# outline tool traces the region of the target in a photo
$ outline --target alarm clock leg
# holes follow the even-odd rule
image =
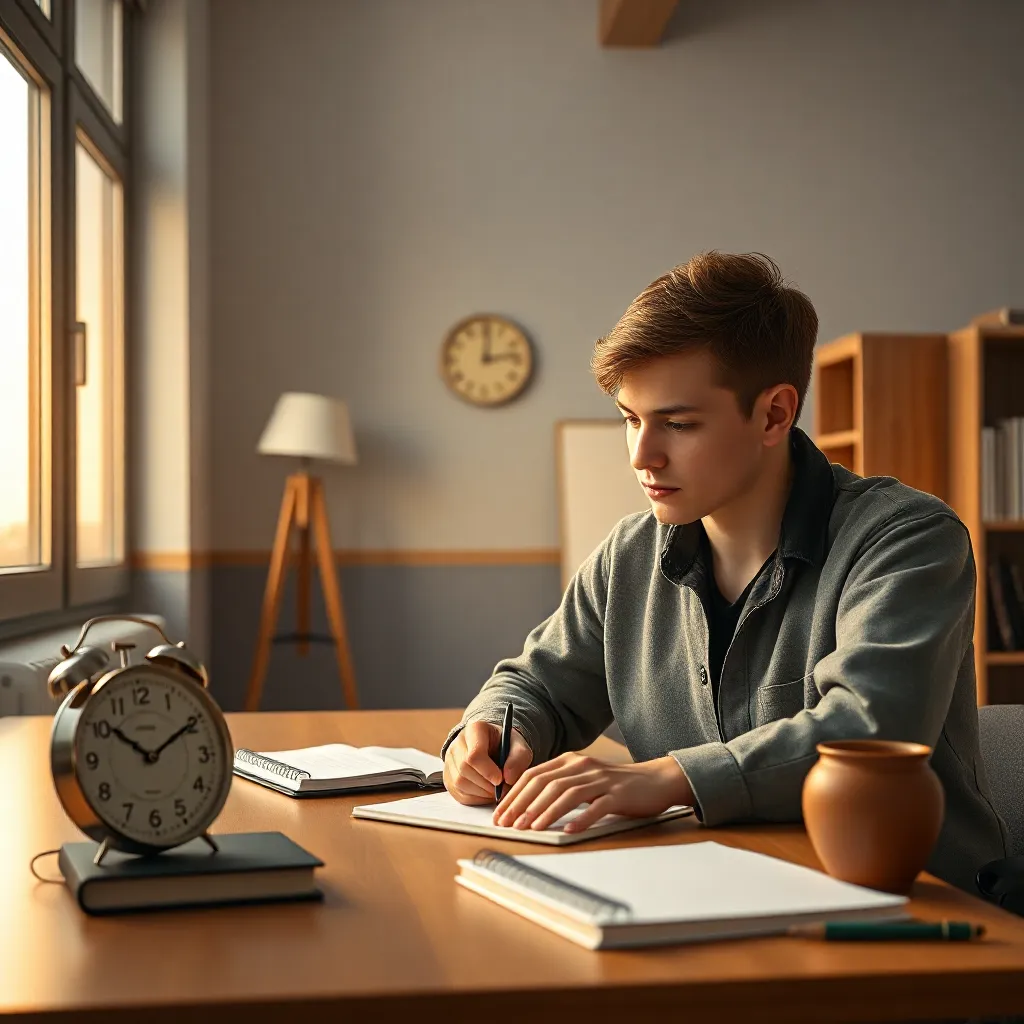
[[[101,843],[94,857],[93,862],[96,866],[102,866],[102,860],[111,848],[108,839],[104,839]]]
[[[219,853],[219,847],[213,838],[206,831],[199,837],[208,844],[212,853]]]

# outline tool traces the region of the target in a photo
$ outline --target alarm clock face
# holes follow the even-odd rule
[[[137,843],[155,847],[174,846],[203,833],[223,805],[230,782],[232,763],[229,739],[217,706],[200,687],[149,664],[114,671],[98,683],[83,707],[74,732],[74,770],[82,793],[96,814],[111,831]]]

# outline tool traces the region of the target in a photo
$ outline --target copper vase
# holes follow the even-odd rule
[[[802,796],[804,820],[810,841],[828,874],[852,883],[895,893],[906,893],[927,862],[940,830],[944,814],[944,791],[929,763],[931,748],[923,744],[875,740],[850,740],[817,744],[819,759],[805,778]]]

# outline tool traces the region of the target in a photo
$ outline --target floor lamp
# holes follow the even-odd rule
[[[344,401],[313,394],[289,392],[281,395],[257,445],[261,454],[287,456],[301,460],[301,470],[287,476],[263,600],[258,639],[246,697],[246,711],[258,711],[272,642],[296,642],[299,655],[306,656],[310,641],[334,643],[346,707],[359,707],[340,589],[331,543],[322,481],[309,473],[310,462],[319,461],[355,465],[357,458],[349,414]],[[297,627],[295,633],[274,636],[294,529],[298,533],[297,576]],[[310,603],[311,549],[314,545],[331,635],[310,633]]]

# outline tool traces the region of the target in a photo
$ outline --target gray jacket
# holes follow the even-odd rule
[[[500,723],[506,701],[516,704],[516,724],[539,761],[588,745],[615,719],[634,761],[673,755],[690,781],[703,822],[709,826],[748,821],[800,821],[802,781],[817,757],[814,744],[828,739],[883,738],[921,742],[935,748],[931,762],[946,791],[946,816],[928,870],[973,892],[975,871],[984,862],[1006,855],[1006,828],[992,806],[979,749],[973,642],[976,574],[969,535],[952,510],[938,499],[887,477],[862,478],[827,460],[803,432],[792,431],[794,475],[776,552],[753,585],[722,667],[717,709],[707,677],[710,573],[702,524],[662,526],[649,511],[624,518],[574,575],[556,612],[530,633],[521,656],[501,661],[463,717]]]

